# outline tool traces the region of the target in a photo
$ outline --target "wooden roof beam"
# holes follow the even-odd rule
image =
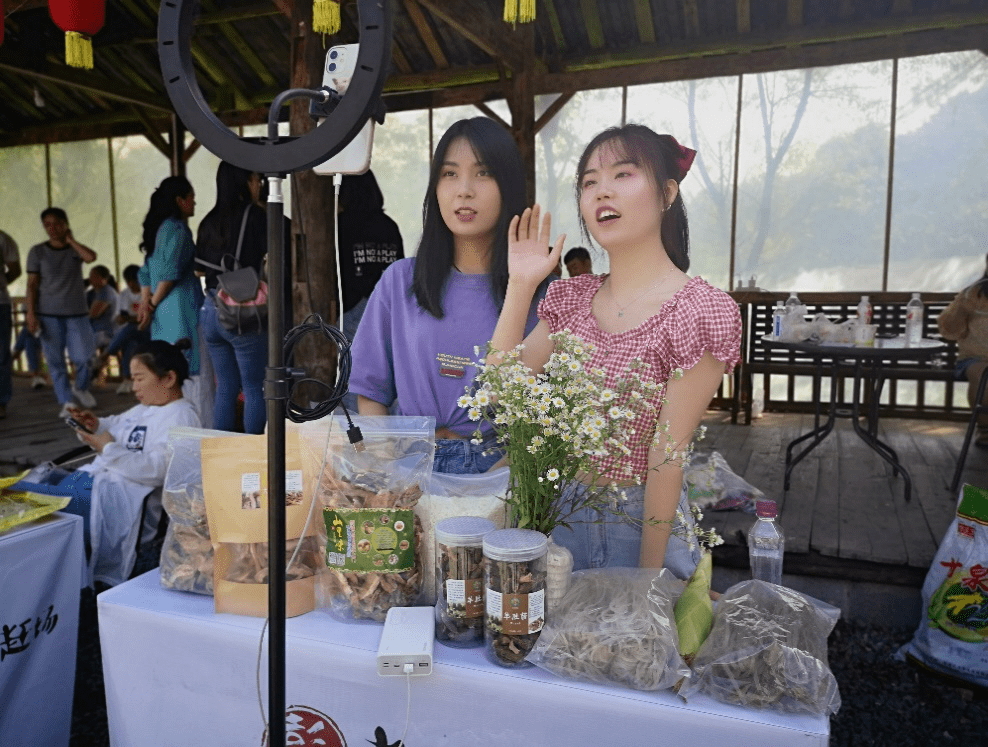
[[[449,68],[449,63],[420,6],[415,0],[404,0],[404,6],[411,20],[434,62],[437,68],[444,69]]]
[[[170,102],[167,98],[133,88],[129,88],[90,72],[83,72],[64,66],[55,66],[49,63],[43,63],[40,67],[34,68],[4,59],[0,59],[0,68],[30,78],[44,80],[54,83],[80,89],[102,97],[134,104],[147,108],[168,112],[172,111]]]
[[[426,8],[431,14],[440,19],[464,37],[490,56],[501,61],[514,71],[522,70],[524,57],[514,35],[501,28],[499,24],[500,19],[494,19],[479,10],[481,6],[468,0],[415,0],[418,4]]]

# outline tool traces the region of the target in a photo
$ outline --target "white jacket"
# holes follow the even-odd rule
[[[100,432],[108,431],[114,439],[93,462],[80,468],[94,474],[90,514],[91,556],[89,565],[90,581],[99,580],[112,586],[127,579],[133,569],[143,501],[146,496],[163,485],[168,463],[167,439],[170,428],[186,426],[199,427],[200,421],[192,404],[183,398],[162,406],[138,405],[118,415],[106,416],[100,419]]]

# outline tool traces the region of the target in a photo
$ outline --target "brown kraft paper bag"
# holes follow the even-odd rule
[[[201,445],[202,477],[209,530],[214,550],[214,587],[215,611],[260,617],[268,616],[268,527],[267,440],[265,435],[204,438]],[[286,476],[286,564],[290,561],[304,528],[312,500],[312,492],[303,481],[303,464],[297,432],[287,432],[285,468]],[[286,571],[286,617],[293,617],[314,610],[314,581],[323,566],[314,523],[307,532],[296,560]]]

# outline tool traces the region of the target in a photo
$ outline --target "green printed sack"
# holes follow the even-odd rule
[[[955,516],[942,541],[925,580],[922,591],[924,618],[912,640],[900,649],[898,656],[928,669],[984,687],[988,685],[988,562],[988,490],[965,484]]]

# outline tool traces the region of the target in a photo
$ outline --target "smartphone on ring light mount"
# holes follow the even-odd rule
[[[362,174],[370,168],[375,120],[370,116],[360,131],[341,151],[326,161],[313,167],[313,171],[318,174]],[[348,44],[331,47],[326,54],[322,85],[334,90],[341,96],[345,95],[355,71],[359,48],[359,44]]]

